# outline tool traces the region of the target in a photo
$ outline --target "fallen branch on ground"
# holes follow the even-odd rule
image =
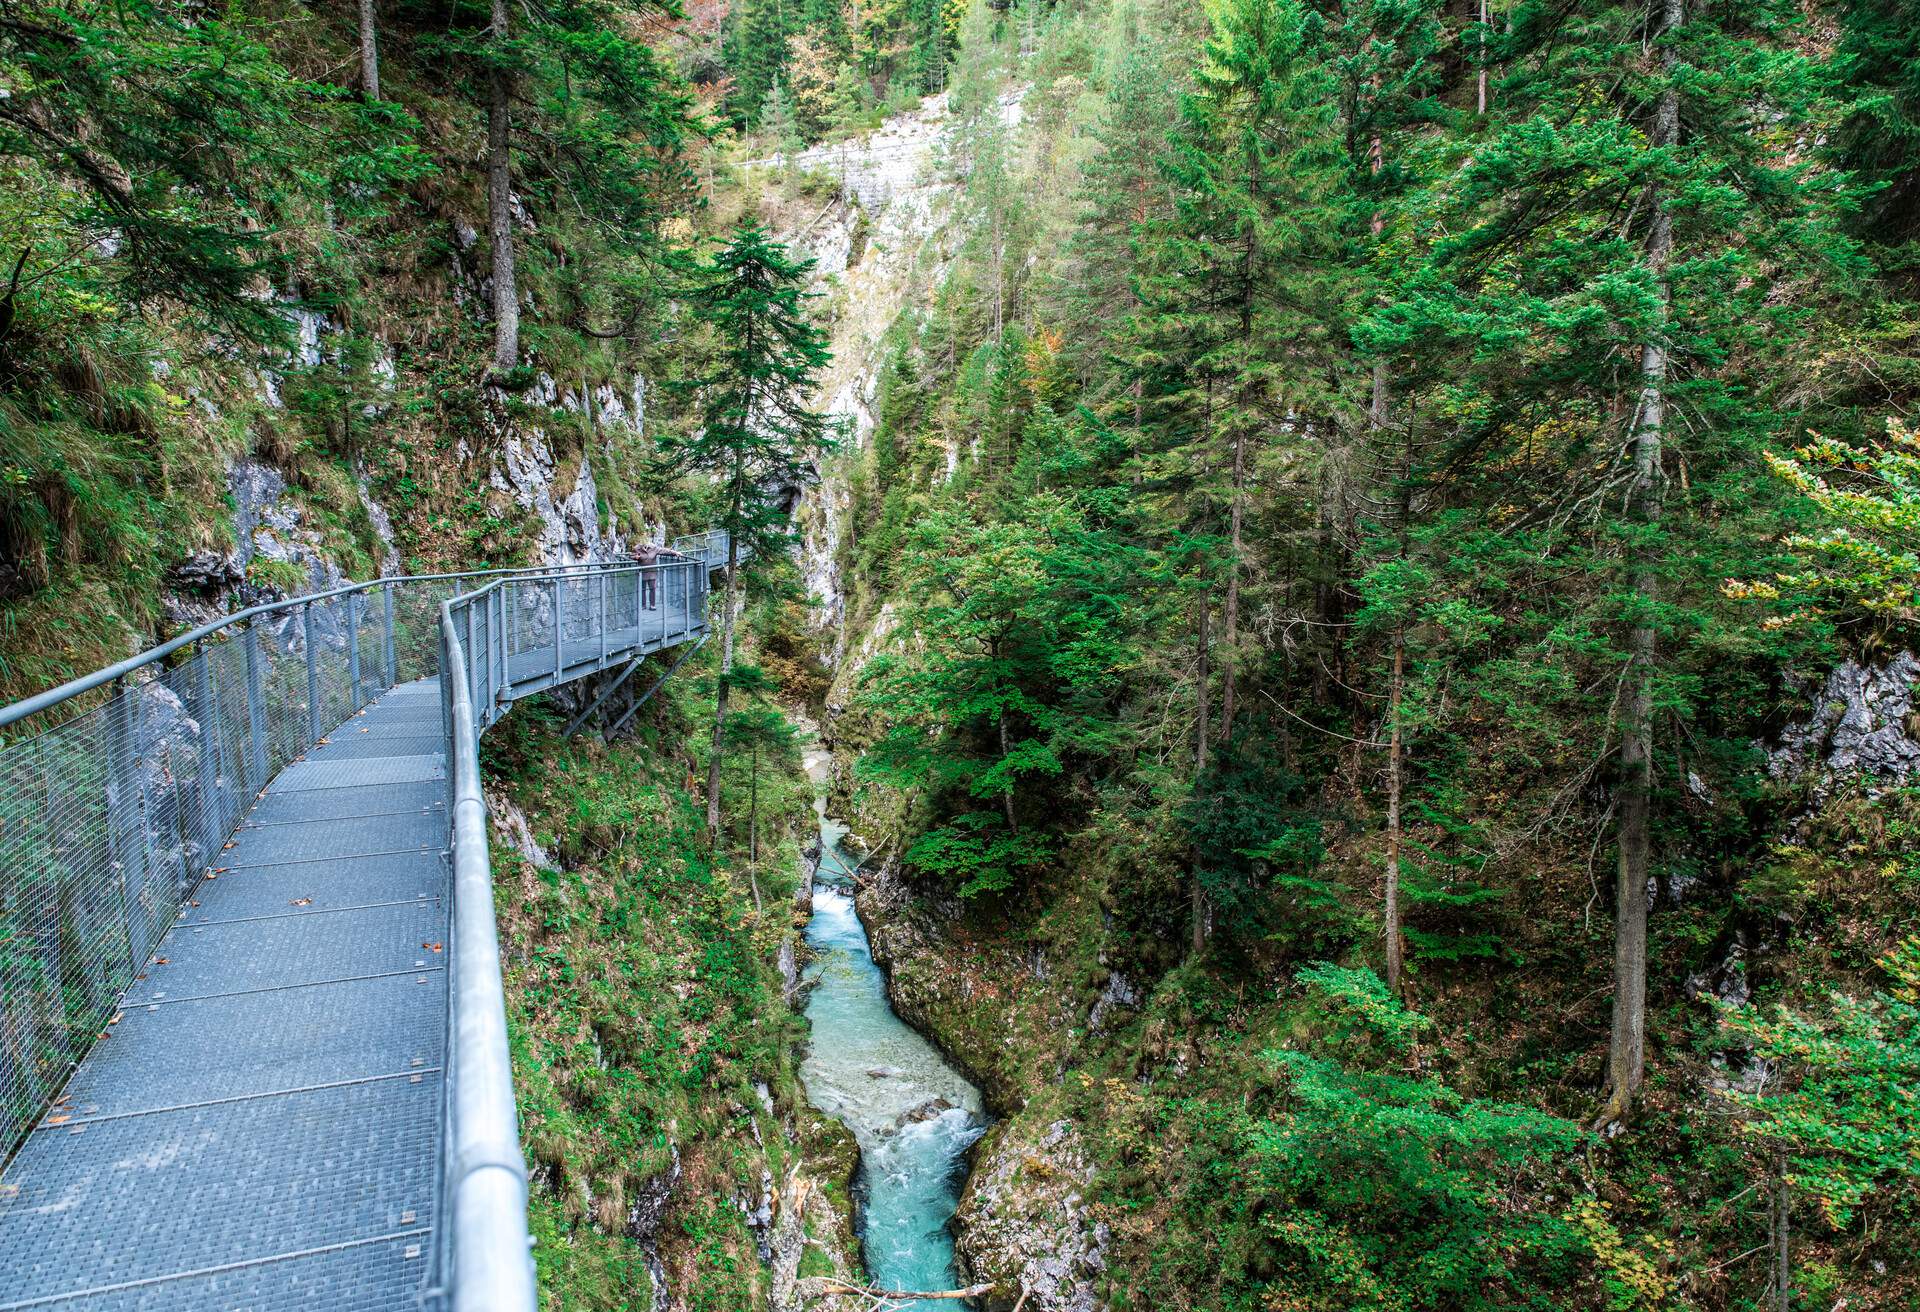
[[[850,1284],[831,1277],[809,1277],[799,1281],[802,1293],[811,1296],[848,1295],[873,1299],[883,1304],[894,1300],[959,1300],[980,1297],[993,1292],[993,1283],[984,1283],[961,1289],[932,1292],[893,1291]]]

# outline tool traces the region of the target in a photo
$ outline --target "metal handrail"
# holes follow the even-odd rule
[[[582,562],[570,565],[518,567],[434,574],[385,576],[360,583],[350,583],[325,591],[262,603],[216,619],[118,663],[74,679],[0,709],[0,730],[105,685],[114,683],[181,650],[242,623],[273,614],[285,613],[352,594],[365,594],[382,587],[530,573],[545,574],[562,571],[618,569],[630,562]]]
[[[703,633],[710,564],[680,559],[645,566],[626,561],[385,577],[245,609],[1,710],[0,727],[19,724],[112,684],[117,694],[0,745],[0,852],[9,883],[0,883],[0,922],[11,916],[33,930],[0,968],[0,1155],[65,1081],[136,970],[171,926],[185,897],[271,777],[339,723],[406,677],[440,673],[447,748],[452,885],[446,1150],[434,1267],[425,1290],[464,1312],[532,1312],[535,1288],[527,1235],[525,1163],[518,1144],[477,740],[513,700]],[[431,647],[396,620],[396,597],[438,609]],[[161,667],[166,658],[190,647],[191,658]],[[447,598],[448,584],[483,583]],[[546,594],[544,615],[522,613]]]
[[[594,576],[588,588],[578,574],[527,575],[498,579],[440,604],[442,699],[448,730],[454,900],[449,1054],[450,1117],[441,1194],[450,1223],[439,1253],[444,1294],[454,1312],[534,1312],[537,1295],[527,1222],[527,1173],[518,1135],[509,1041],[478,760],[478,739],[516,697],[629,660],[634,650],[698,635],[703,629],[709,565],[691,560],[616,565]],[[529,608],[529,595],[542,610],[534,634],[524,632],[516,617]],[[576,593],[578,623],[569,634],[568,588]],[[616,627],[634,641],[613,647],[608,638]],[[649,633],[647,615],[658,610],[659,630]],[[516,675],[516,661],[530,667]]]
[[[442,699],[449,709],[453,906],[448,1058],[448,1123],[441,1196],[443,1229],[438,1249],[454,1312],[535,1312],[538,1294],[527,1218],[529,1181],[519,1137],[487,835],[487,809],[480,783],[478,741],[465,652],[456,631],[451,602],[441,607]]]
[[[728,531],[720,529],[710,529],[700,533],[680,536],[668,542],[668,549],[678,554],[704,562],[710,567],[717,567],[727,562],[730,539]],[[740,549],[738,559],[743,561],[751,555],[750,549],[744,545]]]

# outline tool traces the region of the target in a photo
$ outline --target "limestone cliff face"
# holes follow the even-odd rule
[[[782,240],[816,262],[814,288],[828,308],[833,362],[822,376],[816,402],[839,424],[843,453],[820,461],[815,482],[801,491],[793,515],[801,537],[799,558],[824,656],[835,669],[850,669],[850,633],[868,628],[873,618],[849,609],[843,559],[851,497],[845,475],[846,459],[867,448],[874,434],[880,377],[888,361],[888,334],[900,317],[939,285],[962,237],[954,222],[956,183],[942,167],[942,146],[952,125],[945,95],[929,98],[913,111],[895,117],[862,141],[814,147],[788,160],[757,161],[747,167],[783,168],[789,175],[813,175],[832,188],[825,202],[804,190],[794,199],[769,198],[769,217]]]
[[[1813,697],[1809,717],[1789,727],[1768,755],[1768,772],[1774,779],[1795,780],[1813,776],[1817,797],[1823,797],[1835,783],[1859,776],[1896,783],[1920,773],[1920,656],[1903,651],[1881,666],[1849,660],[1833,668]]]

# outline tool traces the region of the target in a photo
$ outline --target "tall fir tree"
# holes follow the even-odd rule
[[[1732,638],[1719,605],[1725,537],[1738,523],[1757,526],[1771,499],[1757,451],[1765,435],[1788,421],[1763,362],[1791,359],[1807,321],[1790,288],[1808,267],[1845,284],[1858,261],[1835,225],[1834,182],[1807,159],[1773,147],[1789,131],[1816,129],[1833,115],[1818,71],[1794,40],[1801,16],[1788,4],[1689,12],[1674,0],[1517,14],[1489,134],[1434,177],[1410,234],[1424,255],[1365,330],[1372,349],[1418,362],[1405,390],[1458,416],[1437,457],[1458,496],[1473,488],[1482,527],[1454,534],[1450,549],[1487,563],[1503,556],[1536,579],[1555,577],[1555,613],[1524,616],[1532,655],[1479,667],[1482,696],[1516,698],[1523,717],[1552,734],[1597,715],[1608,724],[1616,835],[1614,1015],[1600,1122],[1612,1126],[1628,1116],[1645,1075],[1649,881],[1660,878],[1660,780],[1685,776],[1677,744],[1662,744],[1657,731],[1730,709],[1715,695],[1716,655]],[[1676,468],[1685,468],[1690,495],[1678,506],[1665,495]],[[1589,658],[1612,676],[1595,686]]]
[[[708,770],[707,827],[710,844],[718,839],[721,814],[720,786],[742,560],[750,555],[763,560],[786,545],[786,510],[774,490],[799,486],[813,477],[814,459],[831,444],[826,417],[811,407],[814,379],[830,360],[825,335],[808,317],[806,281],[813,263],[796,259],[761,226],[748,221],[740,226],[688,297],[697,319],[712,326],[717,349],[708,365],[677,385],[695,397],[704,423],[692,434],[667,440],[662,455],[668,469],[705,474],[718,481],[714,526],[729,533],[729,545],[720,615],[721,654]]]

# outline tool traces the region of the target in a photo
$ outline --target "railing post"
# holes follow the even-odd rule
[[[246,792],[252,792],[265,785],[268,777],[268,757],[266,734],[266,717],[258,617],[249,622],[246,637],[247,684],[246,690],[249,726],[249,776],[246,782]]]
[[[225,829],[223,818],[218,813],[219,798],[218,781],[220,756],[218,703],[214,696],[210,657],[204,645],[196,642],[194,649],[196,718],[200,731],[200,746],[197,771],[197,790],[201,812],[198,839],[204,864],[211,865]]]
[[[139,767],[137,742],[138,734],[128,682],[124,676],[113,681],[113,695],[108,704],[106,815],[110,855],[120,877],[124,931],[130,972],[138,972],[146,945],[138,941],[133,925],[137,890],[144,882],[145,848],[140,804],[133,796]]]
[[[468,682],[469,703],[476,706],[480,703],[477,681],[477,667],[475,659],[477,648],[475,637],[476,630],[475,607],[471,600],[460,604],[465,613],[465,663]]]
[[[358,635],[358,593],[348,593],[346,599],[348,645],[348,670],[350,693],[348,715],[358,712],[362,703],[361,694],[360,654]]]
[[[553,578],[553,636],[554,684],[559,684],[564,659],[563,650],[562,584],[560,576]]]
[[[500,639],[496,644],[495,673],[488,712],[489,723],[493,719],[502,696],[508,689],[509,668],[508,663],[509,653],[506,635],[509,619],[508,592],[511,585],[507,584],[496,590],[495,601]]]
[[[304,638],[309,729],[309,743],[316,743],[323,735],[321,710],[319,700],[319,688],[315,625],[312,610],[312,602],[302,606]]]
[[[607,582],[607,571],[597,571],[597,622],[600,640],[599,647],[599,663],[604,666],[607,658],[609,638],[607,621],[608,611],[607,599],[608,595]]]
[[[397,650],[396,646],[394,584],[388,582],[383,591],[383,648],[387,687],[391,688],[397,684]]]

